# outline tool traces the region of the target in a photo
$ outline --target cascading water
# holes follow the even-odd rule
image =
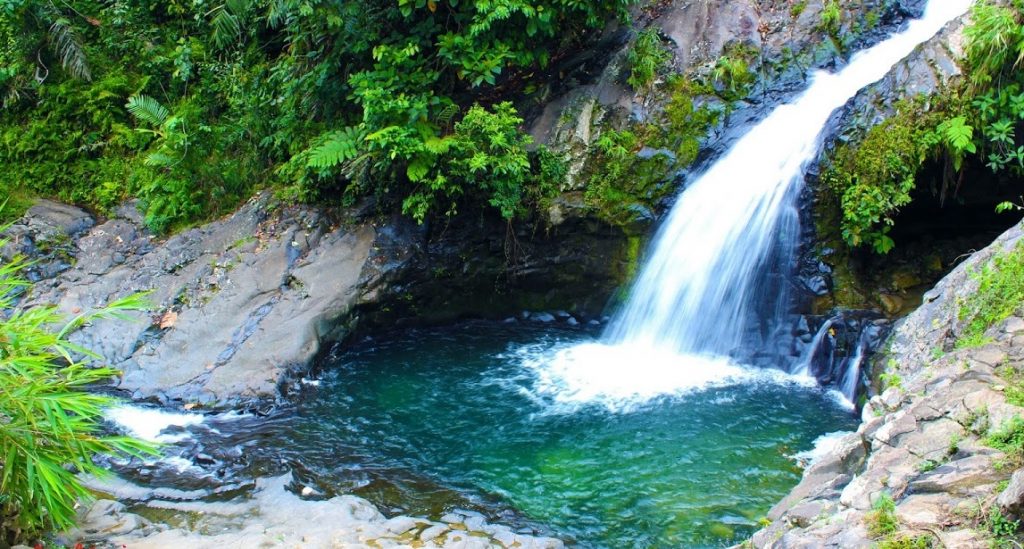
[[[879,80],[896,64],[950,21],[966,12],[972,0],[931,0],[922,19],[912,21],[904,31],[855,56],[839,74],[817,73],[807,91],[792,103],[778,107],[684,190],[655,238],[647,262],[633,286],[624,310],[613,319],[601,344],[589,344],[564,350],[540,375],[541,382],[559,399],[575,402],[591,400],[615,401],[643,399],[763,374],[735,365],[767,346],[786,312],[788,300],[784,275],[788,273],[799,230],[795,202],[807,165],[818,157],[823,130],[829,117],[864,87]],[[792,365],[777,365],[795,373],[807,373],[800,361]]]
[[[854,354],[844,361],[843,374],[839,385],[839,389],[845,399],[851,404],[856,396],[861,369],[866,352],[866,344],[863,340],[863,335],[857,343]]]
[[[793,369],[793,372],[798,375],[802,375],[806,376],[811,374],[811,367],[814,362],[816,355],[822,347],[823,342],[829,337],[833,325],[838,319],[832,318],[825,321],[814,337]]]

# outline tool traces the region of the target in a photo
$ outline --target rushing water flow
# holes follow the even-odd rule
[[[736,364],[769,347],[789,307],[788,277],[799,230],[795,201],[808,164],[819,155],[823,130],[829,117],[862,88],[882,78],[892,66],[954,18],[965,13],[972,0],[932,0],[922,19],[911,21],[906,30],[857,55],[838,73],[818,72],[808,90],[792,103],[780,106],[740,139],[727,153],[684,190],[654,240],[649,257],[631,291],[629,300],[607,329],[603,343],[568,350],[551,366],[559,390],[578,397],[585,395],[601,400],[630,393],[635,401],[657,394],[700,388],[744,373]],[[776,365],[789,371],[806,373],[806,361]]]
[[[832,328],[837,319],[831,318],[824,322],[817,332],[799,360],[793,369],[794,374],[808,376],[811,372],[811,367],[817,354],[821,351],[822,345],[831,334]],[[828,351],[832,353],[831,346]]]

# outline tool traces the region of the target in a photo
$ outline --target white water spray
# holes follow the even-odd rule
[[[795,196],[809,163],[817,159],[827,119],[864,87],[881,79],[898,62],[955,18],[965,13],[973,0],[931,0],[922,19],[912,21],[904,31],[857,55],[837,74],[818,72],[806,92],[793,102],[779,107],[752,129],[683,192],[655,238],[647,262],[634,285],[624,310],[614,319],[605,336],[607,344],[588,344],[562,351],[542,372],[542,378],[559,398],[601,402],[618,409],[624,401],[648,400],[653,395],[676,393],[744,377],[728,357],[736,356],[752,332],[762,335],[762,346],[784,312],[779,303],[782,286],[769,278],[777,262],[791,257],[792,237],[795,220]]]

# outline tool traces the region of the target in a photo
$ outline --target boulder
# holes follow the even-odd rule
[[[1013,473],[1008,485],[999,495],[996,502],[1002,512],[1011,517],[1021,518],[1024,507],[1024,469],[1019,469]]]

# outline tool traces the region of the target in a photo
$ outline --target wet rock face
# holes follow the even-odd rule
[[[804,250],[800,272],[816,291],[823,284],[830,290],[813,301],[815,312],[823,312],[835,307],[877,309],[890,318],[898,318],[909,313],[918,302],[920,294],[933,284],[955,264],[963,254],[984,246],[1007,227],[991,214],[991,205],[985,205],[986,218],[992,226],[983,230],[975,220],[969,222],[953,217],[951,203],[943,208],[925,185],[914,195],[914,203],[904,209],[891,235],[897,247],[883,258],[868,250],[849,250],[841,239],[838,199],[823,191],[814,168],[807,181],[808,189],[802,198],[801,219],[809,246]],[[963,16],[951,22],[936,36],[924,43],[905,59],[894,66],[883,79],[861,91],[830,123],[835,130],[826,143],[826,152],[840,144],[858,140],[869,129],[892,116],[899,101],[939,92],[962,76],[957,60],[963,55],[963,31],[969,17]],[[898,2],[891,8],[911,15],[922,8],[925,2]],[[828,272],[816,273],[813,266],[820,263],[827,267]]]
[[[986,332],[992,342],[977,348],[955,349],[953,344],[964,328],[958,314],[961,301],[976,292],[977,282],[970,274],[989,262],[996,253],[1007,250],[1024,240],[1024,226],[1018,225],[949,274],[926,297],[926,302],[896,326],[880,362],[885,365],[888,388],[868,401],[864,408],[860,427],[807,469],[800,484],[768,514],[773,523],[750,539],[754,547],[870,547],[882,540],[869,535],[873,505],[883,493],[892,497],[902,536],[929,536],[947,547],[986,547],[990,536],[983,521],[994,505],[1006,516],[1019,517],[1024,503],[1024,470],[1012,470],[1020,464],[985,443],[988,434],[1024,414],[1024,409],[1007,401],[1006,387],[1024,373],[1024,320],[1014,315]]]
[[[709,159],[717,158],[739,135],[781,101],[800,92],[815,69],[830,69],[842,64],[847,55],[882,39],[907,19],[921,14],[924,2],[918,0],[899,2],[879,0],[840,4],[843,14],[838,41],[820,28],[824,1],[814,0],[799,3],[799,10],[791,0],[679,0],[653,3],[637,15],[636,29],[610,29],[596,47],[562,63],[555,78],[538,93],[538,107],[527,114],[527,130],[535,140],[568,158],[568,178],[562,190],[568,192],[585,191],[592,147],[607,129],[621,129],[653,120],[669,103],[669,91],[657,88],[648,92],[635,91],[626,83],[630,72],[628,57],[632,38],[638,29],[655,28],[673,57],[667,71],[696,81],[711,81],[716,62],[739,46],[758,53],[748,68],[759,76],[747,96],[731,106],[736,109],[725,123],[713,128],[702,141],[699,161],[678,178],[666,173],[666,183],[677,185]],[[711,95],[696,96],[695,107],[705,104],[725,111],[726,107],[721,98]],[[871,18],[871,26],[862,23]]]
[[[29,210],[24,223],[15,224],[3,233],[8,242],[0,250],[0,257],[7,261],[18,255],[33,258],[34,264],[27,269],[27,277],[33,281],[53,277],[70,268],[72,257],[76,251],[71,244],[72,240],[81,235],[96,223],[90,214],[78,208],[49,200],[40,200]]]
[[[385,299],[361,309],[361,320],[368,329],[415,323],[430,324],[471,317],[500,319],[521,311],[568,311],[582,320],[599,316],[606,310],[608,299],[637,265],[640,242],[638,237],[631,240],[620,231],[598,221],[568,214],[565,222],[557,227],[547,227],[519,222],[510,223],[496,218],[456,219],[427,228],[416,227],[407,221],[395,219],[390,227],[405,227],[404,233],[415,233],[422,245],[407,265],[393,278]]]
[[[492,218],[456,219],[431,229],[397,216],[385,222],[339,225],[331,214],[315,208],[280,208],[266,195],[253,199],[233,215],[161,241],[149,233],[129,206],[99,225],[86,211],[44,200],[8,231],[7,254],[23,253],[38,261],[33,276],[38,282],[25,305],[52,303],[70,317],[138,292],[149,292],[152,311],[129,313],[129,320],[106,320],[90,324],[71,336],[74,342],[100,354],[104,362],[124,372],[115,384],[136,399],[154,399],[166,403],[230,406],[274,399],[310,366],[324,345],[342,340],[363,320],[367,328],[414,322],[444,322],[467,316],[501,318],[523,310],[567,310],[582,318],[600,315],[609,296],[635,264],[639,243],[630,248],[627,236],[598,223],[570,216],[560,228],[548,230],[525,223],[516,226]],[[58,241],[51,249],[40,245]]]
[[[139,292],[148,292],[154,311],[130,313],[130,320],[109,320],[88,325],[71,337],[74,342],[101,354],[105,362],[124,372],[115,385],[130,392],[134,398],[224,405],[248,399],[276,396],[279,384],[294,370],[306,368],[323,342],[340,338],[338,324],[375,280],[373,272],[362,277],[377,231],[371,226],[333,227],[330,218],[317,210],[301,208],[269,212],[269,199],[265,196],[253,200],[230,217],[180,234],[158,242],[131,216],[116,217],[97,225],[89,215],[75,208],[42,201],[11,231],[36,244],[51,226],[64,231],[67,265],[38,283],[26,304],[52,303],[69,316],[93,310],[115,299]]]

